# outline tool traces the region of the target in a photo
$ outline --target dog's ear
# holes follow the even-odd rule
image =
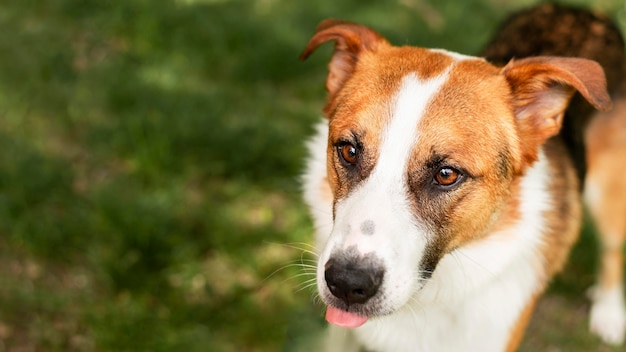
[[[522,150],[525,160],[530,162],[536,160],[538,147],[548,139],[558,133],[562,125],[562,120],[566,109],[573,94],[577,91],[592,105],[598,110],[605,111],[611,108],[611,100],[606,89],[606,80],[602,67],[594,61],[577,58],[545,57],[533,57],[509,62],[502,71],[512,90],[512,102],[522,143]]]
[[[318,26],[314,35],[310,40],[299,59],[304,60],[320,45],[328,41],[335,41],[334,53],[329,64],[329,73],[327,78],[326,87],[331,97],[338,92],[353,72],[361,54],[367,51],[375,51],[377,46],[388,43],[382,36],[373,30],[365,26],[350,22],[330,19],[324,21]]]

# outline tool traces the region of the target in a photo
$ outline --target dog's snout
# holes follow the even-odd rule
[[[330,259],[325,266],[325,278],[328,288],[334,296],[340,299],[348,305],[359,303],[364,303],[376,294],[383,280],[384,271],[381,267],[366,260],[340,260]]]

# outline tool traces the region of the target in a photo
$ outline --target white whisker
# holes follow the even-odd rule
[[[316,277],[314,277],[310,279],[303,282],[297,286],[295,288],[295,292],[299,292],[308,289],[315,289],[316,287],[317,280]]]

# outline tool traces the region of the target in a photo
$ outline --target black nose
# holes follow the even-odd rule
[[[380,266],[375,264],[368,260],[356,259],[348,260],[343,258],[338,260],[332,258],[325,264],[325,279],[328,287],[333,295],[345,302],[348,306],[354,303],[364,303],[376,294],[382,282],[384,271]]]

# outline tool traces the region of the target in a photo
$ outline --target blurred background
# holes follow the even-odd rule
[[[469,54],[477,54],[505,15],[538,1],[479,0],[455,1],[399,0],[395,1],[335,0],[138,0],[116,1],[88,0],[5,0],[0,3],[0,351],[306,351],[323,327],[323,307],[315,301],[310,268],[312,225],[301,200],[299,179],[305,155],[304,143],[318,118],[325,98],[324,83],[332,45],[325,45],[305,63],[296,60],[318,23],[329,16],[369,24],[395,43],[445,48]],[[566,270],[543,299],[522,347],[523,351],[612,351],[587,332],[588,303],[583,293],[593,282],[596,260],[592,228],[587,226]],[[623,1],[565,1],[611,14],[625,29],[626,9]]]

